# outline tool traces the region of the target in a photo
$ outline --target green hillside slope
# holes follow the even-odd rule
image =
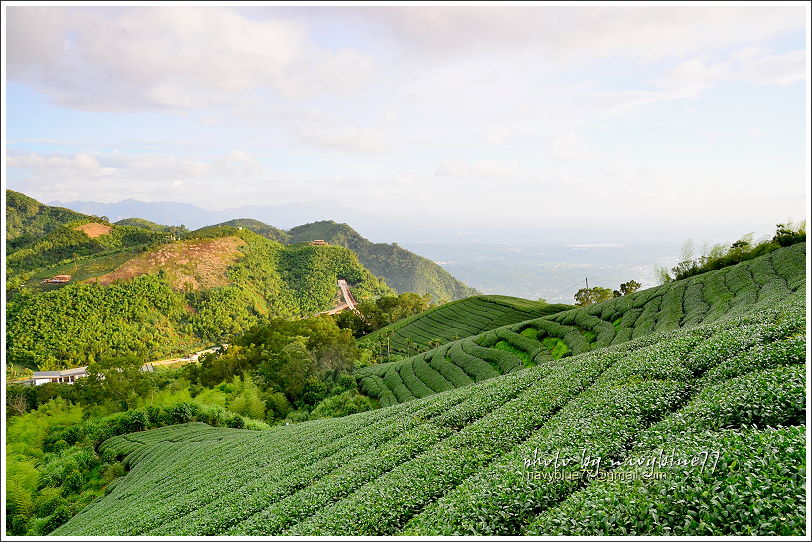
[[[113,484],[106,496],[90,504],[51,534],[70,536],[95,535],[458,535],[576,534],[581,535],[802,535],[805,527],[805,323],[804,273],[794,262],[804,251],[796,249],[778,252],[769,264],[733,269],[687,291],[690,281],[630,298],[623,317],[642,319],[639,333],[628,322],[618,344],[556,359],[545,355],[536,366],[413,401],[337,419],[313,421],[256,432],[183,425],[114,438],[102,445],[105,452],[125,456],[130,472]],[[617,304],[570,313],[585,330],[599,316],[610,325],[624,307]],[[607,327],[598,342],[603,346],[614,341]],[[655,297],[663,310],[645,309]],[[583,449],[593,458],[582,467]],[[658,333],[682,322],[690,326]],[[676,461],[650,461],[665,454]]]
[[[494,328],[548,315],[572,308],[572,306],[558,304],[554,305],[507,296],[481,295],[470,297],[435,307],[414,316],[397,321],[366,336],[359,341],[360,345],[376,350],[389,351],[393,354],[402,355],[426,350],[434,346],[474,335]]]
[[[65,208],[47,206],[21,193],[6,189],[6,229],[7,251],[20,245],[30,242],[36,238],[53,230],[59,226],[68,222],[92,218],[91,217]]]
[[[434,262],[402,248],[396,244],[373,243],[363,237],[346,224],[339,224],[332,221],[322,221],[296,227],[288,231],[291,243],[299,243],[319,239],[351,249],[357,254],[362,264],[376,275],[380,277],[398,293],[413,292],[421,295],[430,294],[435,302],[442,300],[451,301],[478,294],[478,291],[463,284]]]
[[[115,225],[124,226],[133,226],[153,231],[177,233],[179,234],[188,231],[184,226],[172,226],[160,224],[146,219],[133,217],[119,220],[114,223]]]
[[[222,226],[228,226],[246,228],[267,238],[282,243],[288,243],[290,240],[288,233],[282,230],[254,219],[243,218],[241,219],[233,219],[217,225]]]
[[[180,241],[136,249],[135,253],[93,255],[37,272],[46,276],[68,271],[75,277],[69,284],[24,289],[9,296],[6,316],[8,361],[29,367],[47,368],[82,365],[100,357],[135,355],[149,359],[189,350],[191,346],[206,343],[245,331],[260,318],[269,316],[292,317],[308,316],[333,307],[337,291],[336,282],[340,277],[351,284],[353,294],[358,301],[392,293],[390,289],[361,265],[351,251],[339,246],[285,246],[246,230],[224,227],[213,227],[193,232]],[[138,228],[116,226],[120,228],[151,232]]]
[[[60,274],[50,272],[49,268],[78,262],[89,257],[109,256],[122,253],[133,254],[148,247],[169,242],[173,236],[169,232],[152,231],[138,227],[112,225],[96,221],[88,217],[59,225],[50,231],[26,242],[17,244],[7,255],[7,276],[27,280],[34,276]],[[110,230],[107,233],[93,237],[81,230],[88,225]]]
[[[800,243],[752,260],[587,307],[563,312],[491,330],[476,336],[452,342],[401,361],[365,367],[355,372],[363,392],[387,405],[408,401],[537,365],[543,365],[555,359],[621,343],[656,332],[706,323],[751,307],[757,302],[781,298],[803,289],[805,281],[805,243]]]

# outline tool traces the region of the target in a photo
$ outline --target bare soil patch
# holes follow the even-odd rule
[[[226,273],[228,267],[234,264],[243,254],[237,249],[246,243],[244,239],[234,236],[220,238],[183,241],[175,242],[131,259],[112,272],[87,280],[107,284],[117,280],[128,279],[140,275],[164,270],[173,287],[179,289],[190,288],[194,290],[227,285],[228,281]]]
[[[91,238],[96,238],[102,235],[108,234],[112,230],[111,226],[99,223],[91,222],[76,227],[75,229],[84,233]]]

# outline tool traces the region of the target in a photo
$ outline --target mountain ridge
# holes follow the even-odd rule
[[[167,232],[169,226],[204,227],[210,225],[245,227],[270,239],[284,243],[298,243],[319,239],[348,248],[357,253],[362,264],[375,274],[381,277],[398,293],[411,292],[431,295],[434,302],[451,301],[482,293],[476,289],[469,287],[433,261],[406,249],[395,243],[375,243],[368,240],[345,222],[317,219],[324,216],[345,217],[375,223],[380,217],[360,214],[345,207],[331,202],[312,202],[305,204],[249,205],[223,210],[206,210],[191,204],[172,202],[142,202],[131,198],[115,203],[83,202],[51,202],[88,213],[107,216],[112,221],[127,221],[135,217],[162,225]],[[286,230],[265,221],[265,217],[273,217],[275,224],[297,223],[302,218],[313,218],[317,220],[293,226]],[[209,222],[200,217],[211,217]]]

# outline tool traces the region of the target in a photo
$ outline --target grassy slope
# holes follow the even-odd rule
[[[747,534],[803,534],[805,519],[805,315],[803,246],[777,252],[771,262],[727,269],[697,288],[694,282],[677,283],[592,310],[608,318],[636,314],[651,323],[635,338],[560,359],[545,359],[538,366],[493,378],[484,382],[346,418],[308,422],[257,433],[183,425],[108,440],[105,449],[126,456],[131,470],[104,498],[91,504],[52,534],[67,535],[259,534],[263,535],[522,534],[671,534],[682,535]],[[532,459],[580,457],[582,449],[620,465],[604,464],[603,470],[634,474],[649,468],[633,466],[664,449],[689,460],[704,449],[721,453],[713,468],[655,466],[665,477],[618,481],[584,478],[546,482],[536,477],[553,474],[553,466]],[[645,310],[652,299],[662,299],[664,311]],[[557,471],[581,470],[572,464]]]
[[[406,354],[410,352],[428,350],[430,341],[439,340],[442,344],[473,335],[498,327],[556,313],[571,308],[571,305],[552,305],[508,296],[482,295],[470,297],[434,307],[422,313],[398,321],[372,333],[361,339],[360,344],[369,348],[377,348],[389,338],[389,347],[393,354]]]
[[[396,244],[374,243],[367,240],[346,224],[340,224],[330,221],[323,221],[296,227],[288,231],[290,242],[297,243],[319,239],[348,248],[357,253],[362,264],[376,275],[382,277],[386,283],[399,293],[410,292],[421,294],[431,294],[434,301],[444,300],[451,301],[478,294],[476,290],[467,286],[455,278],[437,264],[400,247]]]
[[[400,361],[362,368],[355,373],[365,393],[380,400],[383,405],[408,401],[447,389],[463,386],[554,359],[620,343],[658,331],[664,331],[713,321],[733,311],[745,309],[763,298],[794,292],[802,283],[805,261],[805,243],[800,243],[747,262],[643,291],[589,307],[574,309],[492,330],[476,336],[453,342]]]

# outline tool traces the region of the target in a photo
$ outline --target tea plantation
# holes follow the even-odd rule
[[[508,296],[490,295],[479,295],[440,305],[414,316],[397,321],[366,336],[359,341],[360,345],[375,350],[401,355],[418,352],[431,348],[433,344],[442,344],[481,333],[488,330],[522,321],[549,315],[571,308],[571,305],[543,303]]]
[[[401,385],[379,376],[396,399],[391,406],[342,418],[318,420],[256,432],[186,424],[115,437],[102,444],[103,452],[124,457],[130,471],[111,486],[107,495],[89,505],[51,534],[58,535],[521,535],[803,535],[805,527],[805,416],[806,392],[805,245],[795,246],[753,261],[588,308],[566,312],[485,333],[474,340],[454,342],[396,365]]]
[[[747,262],[583,308],[568,310],[502,327],[449,343],[401,361],[366,367],[355,372],[363,392],[379,400],[382,405],[391,405],[478,382],[528,367],[546,364],[554,360],[617,344],[653,333],[706,323],[750,309],[755,303],[782,298],[805,286],[805,243],[800,243]],[[477,322],[477,308],[457,302],[462,310],[473,309],[465,321],[460,315],[459,321]],[[401,329],[413,333],[408,325]],[[419,321],[424,327],[432,323]]]

